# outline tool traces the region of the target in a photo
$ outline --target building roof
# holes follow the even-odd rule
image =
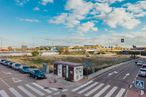
[[[68,62],[62,61],[55,61],[54,64],[60,64],[72,66],[83,66],[83,64],[79,63]]]

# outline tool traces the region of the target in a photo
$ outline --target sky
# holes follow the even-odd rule
[[[146,46],[146,0],[0,0],[0,40],[1,46],[5,47],[8,46],[19,47],[22,45],[27,45],[31,47],[33,46],[62,45],[82,45],[99,44],[107,46],[121,45],[124,46],[132,47],[132,45],[141,46]],[[124,43],[119,43],[122,38],[126,39]]]

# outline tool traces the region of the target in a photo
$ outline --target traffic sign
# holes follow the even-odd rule
[[[136,88],[140,89],[144,89],[144,81],[142,80],[136,80],[134,84]]]

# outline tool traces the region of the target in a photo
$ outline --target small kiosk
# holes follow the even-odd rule
[[[54,74],[58,75],[59,77],[63,77],[67,80],[72,81],[78,81],[82,79],[83,79],[83,65],[79,63],[66,62],[62,61],[57,61],[55,62],[54,63]]]

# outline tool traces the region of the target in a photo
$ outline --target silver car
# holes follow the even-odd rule
[[[146,68],[140,68],[139,73],[138,71],[138,76],[146,77]]]
[[[142,66],[143,64],[143,62],[142,61],[138,61],[134,63],[138,66]]]

